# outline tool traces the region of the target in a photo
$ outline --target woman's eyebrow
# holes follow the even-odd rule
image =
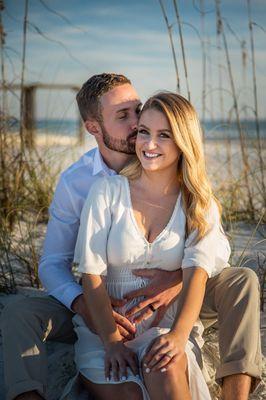
[[[143,124],[140,124],[139,127],[142,127],[148,130],[149,130],[149,128]]]
[[[159,132],[167,132],[172,133],[172,131],[166,128],[165,129],[161,129],[157,131]]]
[[[160,132],[167,132],[172,133],[172,131],[166,128],[164,129],[160,129],[156,131]],[[142,127],[148,130],[149,130],[149,128],[143,124],[141,124],[140,123],[139,128]]]

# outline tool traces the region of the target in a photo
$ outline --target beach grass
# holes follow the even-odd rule
[[[255,23],[252,18],[251,2],[247,0],[247,29],[250,39],[248,46],[243,46],[243,41],[239,40],[239,50],[242,62],[242,68],[246,74],[253,92],[253,104],[240,104],[238,95],[242,88],[237,85],[236,75],[240,72],[233,69],[229,45],[229,35],[237,37],[233,29],[224,18],[222,14],[221,2],[217,0],[214,4],[215,8],[213,23],[216,27],[216,37],[212,39],[211,47],[205,33],[205,22],[206,12],[203,1],[199,6],[199,28],[191,23],[187,23],[197,34],[202,55],[202,75],[201,118],[204,124],[207,117],[214,118],[213,111],[214,95],[217,96],[219,107],[218,113],[224,126],[229,127],[224,132],[224,140],[216,141],[206,139],[204,143],[208,169],[215,192],[223,207],[223,223],[226,230],[232,238],[241,221],[249,224],[251,237],[255,238],[260,243],[259,254],[249,246],[237,261],[235,255],[238,251],[232,239],[233,257],[233,264],[241,266],[246,259],[247,253],[254,251],[253,256],[260,261],[252,267],[260,270],[261,287],[265,288],[265,276],[261,253],[265,255],[263,247],[265,238],[265,208],[266,204],[265,181],[265,141],[262,136],[260,125],[256,68],[256,42],[253,30]],[[2,18],[5,3],[1,1],[0,20],[1,83],[0,166],[0,291],[13,291],[24,273],[25,283],[39,288],[40,283],[37,276],[38,261],[48,218],[48,209],[59,173],[74,160],[73,149],[77,149],[76,154],[80,153],[81,147],[76,146],[76,139],[50,135],[45,137],[27,126],[32,110],[27,107],[25,85],[25,72],[27,65],[27,36],[29,25],[29,1],[24,0],[23,31],[21,57],[20,86],[19,94],[15,94],[10,83],[7,79],[7,63],[6,50],[8,38]],[[173,14],[168,16],[164,0],[158,3],[167,28],[174,63],[176,80],[176,90],[183,86],[187,89],[185,94],[189,99],[192,94],[186,49],[183,17],[180,13],[179,2],[175,0],[173,4]],[[17,96],[20,105],[17,135],[10,132],[9,122],[12,116],[7,99],[8,95]],[[214,78],[216,87],[215,92],[208,81],[207,68],[212,68],[210,50],[212,46],[219,64]],[[248,141],[244,121],[246,117],[255,119],[256,133],[255,139]],[[227,95],[231,96],[233,106],[226,111],[224,104],[225,86]],[[234,121],[237,129],[237,140],[230,140],[230,126]],[[185,74],[185,82],[180,82],[180,71],[183,67]],[[247,59],[251,60],[251,69],[247,70]],[[178,48],[182,57],[175,56]],[[206,128],[202,135],[206,136]]]

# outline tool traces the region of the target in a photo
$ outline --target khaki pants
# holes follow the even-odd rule
[[[5,381],[7,394],[7,400],[13,399],[19,394],[32,390],[36,390],[45,397],[47,365],[45,343],[46,339],[70,343],[75,341],[75,334],[73,330],[72,319],[73,314],[54,298],[48,296],[41,298],[27,298],[21,301],[8,305],[4,310],[2,316],[2,327],[4,362]],[[218,322],[221,363],[217,371],[217,378],[220,379],[231,374],[245,373],[260,380],[261,372],[261,357],[259,319],[259,286],[256,274],[248,268],[232,268],[227,268],[219,275],[208,280],[204,302],[200,316],[206,328]]]

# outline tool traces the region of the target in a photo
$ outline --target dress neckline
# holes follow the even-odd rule
[[[129,210],[132,221],[135,228],[138,234],[145,242],[147,244],[150,246],[161,239],[161,238],[169,229],[172,224],[173,221],[177,212],[179,204],[181,197],[181,190],[178,194],[174,208],[170,218],[168,222],[163,229],[155,238],[152,242],[148,241],[136,220],[133,209],[130,187],[129,181],[127,177],[123,176],[125,183],[126,188],[127,198],[129,205]]]

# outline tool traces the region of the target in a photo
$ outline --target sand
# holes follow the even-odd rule
[[[227,229],[233,250],[231,264],[248,267],[258,271],[258,265],[265,265],[266,250],[265,245],[265,224],[256,229],[256,225],[245,222],[232,223]],[[235,178],[241,177],[240,158],[241,160],[240,148],[238,142],[232,140],[229,154],[226,143],[222,141],[209,141],[205,144],[205,148],[208,170],[212,181],[215,187],[226,187],[230,171],[229,164]],[[87,136],[83,146],[76,146],[76,139],[54,135],[37,135],[38,150],[52,161],[56,169],[63,170],[74,161],[83,153],[95,145],[94,138]],[[74,374],[75,370],[73,362],[73,347],[61,344],[48,344],[49,362],[48,370],[49,376],[49,399],[56,400],[70,376]],[[26,296],[33,296],[45,294],[42,290],[33,289],[29,287],[29,282],[23,268],[19,263],[14,261],[14,267],[18,289],[16,294],[0,294],[0,313],[4,306],[10,302],[16,301]],[[216,332],[210,332],[207,339],[208,343],[205,347],[205,361],[212,376],[218,355]],[[260,400],[266,398],[266,381],[265,377],[266,367],[264,357],[264,381],[254,395],[249,398]],[[42,244],[45,232],[45,225],[41,223],[38,227],[38,234],[35,239],[35,243],[37,254],[41,251]],[[261,332],[263,352],[266,356],[266,316],[264,311],[261,315]],[[0,399],[4,399],[2,345],[0,341]],[[249,152],[251,161],[255,156],[255,150],[251,146]],[[21,222],[21,236],[27,227],[24,222]],[[16,241],[21,241],[20,233],[17,235]],[[231,158],[231,163],[228,163],[228,153]],[[75,400],[83,398],[73,396]]]

